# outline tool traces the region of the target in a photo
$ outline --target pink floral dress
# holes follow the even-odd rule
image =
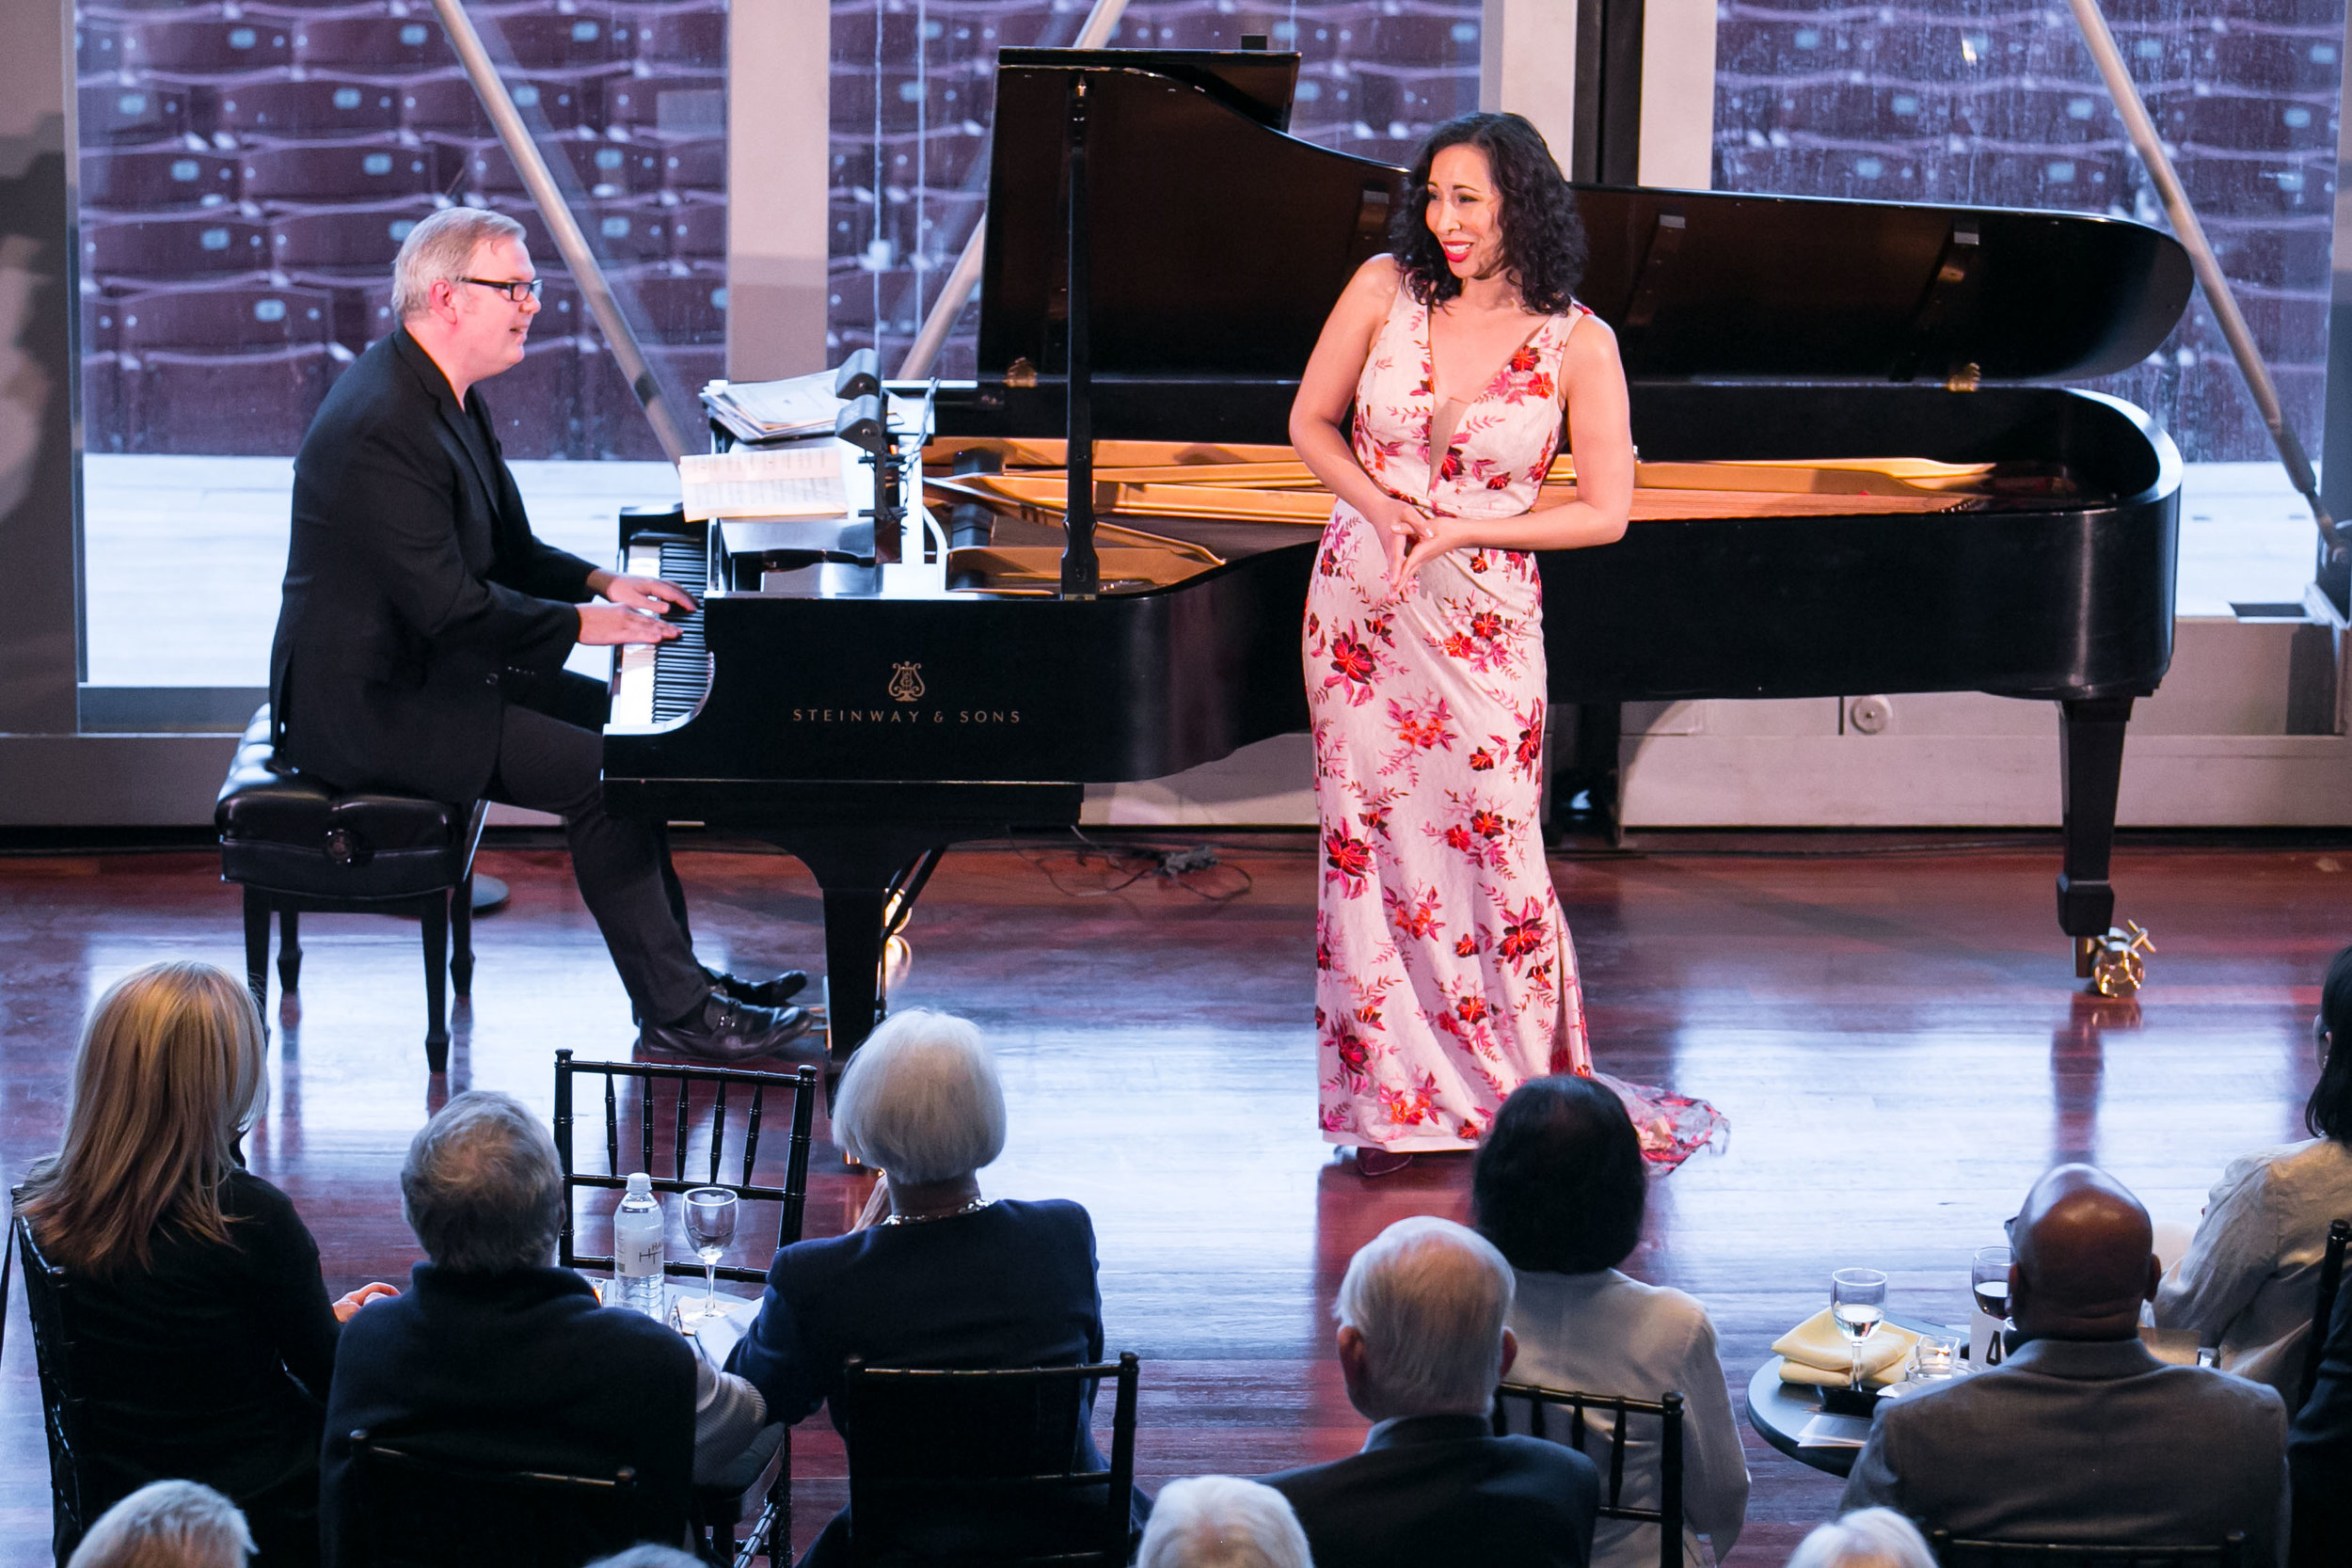
[[[1403,1152],[1474,1148],[1508,1094],[1527,1078],[1551,1072],[1594,1073],[1575,954],[1545,859],[1539,819],[1547,673],[1536,557],[1528,552],[1460,548],[1428,562],[1400,596],[1388,588],[1386,550],[1374,524],[1342,501],[1325,531],[1311,585],[1302,644],[1315,753],[1320,840],[1316,1004],[1322,1128],[1328,1142]],[[1463,413],[1445,452],[1433,461],[1434,372],[1427,309],[1401,287],[1363,367],[1355,400],[1354,454],[1382,488],[1438,515],[1502,518],[1531,510],[1564,427],[1561,360],[1583,308],[1544,321]],[[1651,1159],[1675,1164],[1713,1135],[1721,1120],[1704,1102],[1612,1082],[1628,1101]]]

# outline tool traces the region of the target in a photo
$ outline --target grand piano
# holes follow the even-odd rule
[[[870,517],[872,467],[851,464],[851,516],[829,525],[625,517],[628,561],[687,581],[703,596],[688,636],[628,661],[604,750],[608,805],[766,839],[805,862],[823,890],[832,1050],[845,1058],[882,1016],[883,947],[946,845],[1076,820],[1084,784],[1167,776],[1307,724],[1298,640],[1321,501],[1283,459],[1295,384],[1328,309],[1406,198],[1406,173],[1287,135],[1295,55],[1007,49],[1000,57],[976,380],[900,389],[906,521]],[[2180,458],[2148,416],[2113,397],[2033,384],[2122,370],[2157,346],[2185,307],[2192,273],[2180,246],[2151,228],[2105,216],[1579,186],[1593,257],[1579,294],[1616,330],[1630,383],[1642,488],[1623,543],[1542,561],[1553,711],[1580,713],[1580,753],[1613,756],[1616,705],[1630,701],[1979,690],[2058,704],[2064,840],[2057,914],[2084,974],[2114,915],[2108,867],[2123,740],[2134,700],[2155,689],[2170,659]]]

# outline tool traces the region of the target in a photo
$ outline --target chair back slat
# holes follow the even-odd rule
[[[583,1253],[577,1247],[574,1212],[580,1191],[626,1191],[628,1170],[620,1164],[621,1134],[618,1081],[630,1080],[639,1085],[641,1165],[629,1168],[655,1170],[654,1122],[670,1120],[673,1130],[671,1157],[662,1174],[650,1176],[655,1193],[675,1195],[703,1186],[723,1187],[746,1201],[774,1202],[778,1207],[775,1248],[799,1241],[805,1211],[808,1156],[818,1080],[815,1068],[804,1067],[790,1075],[735,1069],[693,1069],[659,1064],[577,1061],[565,1050],[557,1053],[558,1104],[566,1103],[578,1093],[570,1081],[580,1072],[600,1075],[605,1085],[607,1169],[604,1175],[579,1171],[572,1148],[559,1138],[558,1152],[564,1163],[566,1200],[559,1259],[565,1268],[610,1269],[611,1255]],[[791,1097],[794,1136],[782,1186],[755,1180],[756,1139],[747,1132],[740,1181],[727,1181],[724,1153],[730,1087],[746,1086],[751,1090],[751,1117],[756,1119],[771,1088]],[[697,1085],[711,1086],[708,1180],[687,1169],[690,1148],[699,1125],[691,1105]],[[759,1265],[721,1264],[717,1276],[739,1283],[764,1283],[769,1266],[764,1259]],[[676,1277],[703,1278],[700,1261],[670,1260],[664,1273]],[[673,1105],[658,1095],[658,1085],[675,1080],[677,1098]]]
[[[755,1164],[764,1108],[765,1090],[763,1085],[755,1085],[747,1117],[745,1141],[742,1158],[743,1180],[748,1181]]]
[[[2312,1319],[2305,1347],[2296,1399],[2291,1416],[2308,1402],[2316,1384],[2331,1325],[2335,1304],[2341,1289],[2347,1243],[2352,1242],[2352,1220],[2338,1217],[2329,1224]]]
[[[1565,1407],[1569,1414],[1569,1447],[1583,1454],[1587,1449],[1588,1411],[1611,1416],[1607,1487],[1597,1516],[1660,1527],[1660,1568],[1678,1568],[1683,1561],[1682,1540],[1684,1514],[1684,1395],[1669,1390],[1657,1401],[1505,1383],[1497,1387],[1489,1423],[1498,1436],[1509,1433],[1508,1401],[1524,1401],[1529,1407],[1532,1434],[1551,1440],[1548,1413],[1552,1407]],[[1660,1499],[1656,1510],[1626,1504],[1624,1495],[1630,1417],[1656,1417],[1660,1421]]]
[[[898,1553],[969,1558],[979,1550],[993,1565],[1058,1563],[1120,1568],[1130,1551],[1139,1359],[1130,1352],[1112,1364],[992,1370],[872,1369],[850,1357],[835,1406],[849,1459],[850,1561],[864,1565]],[[1089,1390],[1105,1378],[1115,1381],[1112,1450],[1106,1471],[1078,1469],[1085,1446]],[[994,1538],[977,1548],[975,1536]],[[1089,1495],[1102,1490],[1099,1508]]]
[[[17,1255],[22,1259],[28,1322],[31,1329],[50,1468],[53,1512],[53,1550],[60,1564],[71,1557],[89,1521],[85,1515],[79,1469],[81,1398],[75,1393],[71,1323],[71,1276],[47,1259],[24,1217],[11,1212],[11,1231]]]
[[[721,1167],[725,1136],[727,1101],[727,1085],[723,1080],[716,1087],[714,1098],[714,1108],[708,1153],[708,1184],[717,1185],[721,1179]]]
[[[2246,1561],[2247,1536],[2244,1531],[2232,1531],[2222,1543],[2167,1546],[2111,1544],[1999,1542],[1955,1538],[1947,1528],[1930,1531],[1930,1547],[1941,1568],[2251,1568]]]

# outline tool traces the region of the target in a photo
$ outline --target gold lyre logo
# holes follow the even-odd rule
[[[894,673],[887,689],[889,695],[900,704],[911,704],[919,700],[925,693],[925,686],[920,676],[921,664],[909,662],[894,662]]]

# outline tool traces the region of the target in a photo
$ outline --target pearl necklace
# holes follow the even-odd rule
[[[959,1208],[936,1213],[893,1213],[880,1222],[885,1226],[925,1223],[962,1215],[980,1211],[993,1203],[993,1199],[977,1197]]]

